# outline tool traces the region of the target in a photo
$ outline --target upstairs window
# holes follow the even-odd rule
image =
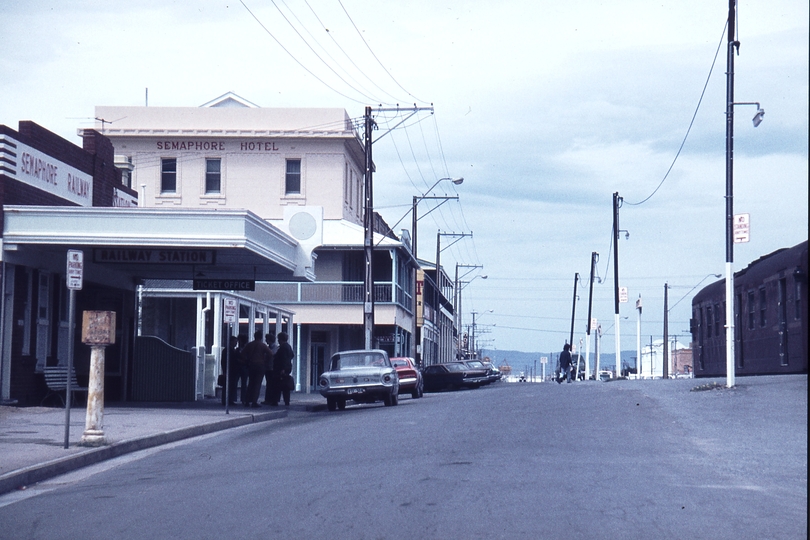
[[[206,167],[205,190],[205,194],[217,194],[221,193],[221,158],[211,158],[206,160]]]
[[[301,159],[288,159],[286,162],[285,189],[285,194],[301,194]]]
[[[161,193],[176,193],[177,173],[177,158],[161,158]]]

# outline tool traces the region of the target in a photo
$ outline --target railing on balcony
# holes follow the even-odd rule
[[[274,282],[262,284],[262,291],[276,303],[340,304],[362,304],[364,300],[364,284],[360,282],[328,282],[323,281],[306,283]],[[374,303],[385,304],[395,303],[410,312],[413,308],[413,300],[412,295],[399,286],[390,282],[374,282]]]

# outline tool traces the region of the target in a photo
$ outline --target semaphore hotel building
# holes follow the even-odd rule
[[[230,92],[199,107],[96,107],[97,128],[113,142],[117,165],[128,170],[129,186],[139,193],[139,204],[145,208],[246,209],[295,239],[300,260],[315,281],[257,278],[254,292],[244,293],[294,314],[294,344],[297,356],[294,370],[300,391],[313,391],[330,355],[339,350],[363,347],[363,195],[364,147],[346,110],[334,108],[261,108]],[[402,241],[379,219],[375,239],[375,345],[395,356],[415,356],[414,290],[416,262],[411,253],[408,235]],[[240,332],[247,333],[251,314],[240,312]],[[247,276],[216,276],[223,279],[243,278]],[[205,266],[200,266],[197,272],[204,278]]]

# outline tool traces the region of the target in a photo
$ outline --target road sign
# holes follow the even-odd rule
[[[735,214],[733,224],[733,243],[745,243],[750,241],[750,216],[747,212],[742,214]]]
[[[628,291],[627,287],[620,287],[619,290],[619,302],[622,303],[627,303],[628,301]]]
[[[548,357],[544,357],[546,356],[542,357],[541,358],[541,364],[547,364],[548,362]]]
[[[225,298],[223,304],[224,302],[223,311],[223,322],[229,324],[236,323],[237,317],[237,300],[233,298]]]
[[[67,261],[66,274],[67,288],[70,290],[81,290],[83,285],[83,251],[79,250],[68,250],[67,255]]]

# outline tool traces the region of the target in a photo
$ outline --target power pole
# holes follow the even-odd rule
[[[668,317],[668,284],[665,282],[664,289],[664,313],[663,332],[664,336],[663,365],[663,378],[665,379],[669,378],[668,374],[669,358]]]
[[[619,297],[619,264],[618,249],[619,227],[619,206],[620,198],[618,192],[614,192],[613,197],[613,214],[614,244],[614,303],[615,313],[614,317],[615,335],[616,373],[618,379],[621,375],[620,324],[619,306],[620,302]]]
[[[569,343],[573,349],[573,337],[574,331],[575,315],[577,295],[577,287],[579,279],[579,274],[575,273],[574,281],[573,298],[572,314],[570,332]]]
[[[598,260],[598,252],[592,252],[591,266],[589,284],[589,293],[588,314],[586,326],[586,350],[585,355],[586,371],[588,378],[590,374],[590,364],[589,360],[590,354],[590,339],[592,319],[593,282],[594,278],[596,264]],[[595,380],[598,376],[598,372],[595,376]]]
[[[374,342],[374,299],[373,266],[373,235],[374,231],[373,202],[373,186],[372,133],[375,123],[372,117],[371,107],[365,107],[365,135],[364,139],[365,151],[364,227],[364,260],[365,264],[364,281],[364,300],[363,313],[365,345],[365,349],[372,349]]]

